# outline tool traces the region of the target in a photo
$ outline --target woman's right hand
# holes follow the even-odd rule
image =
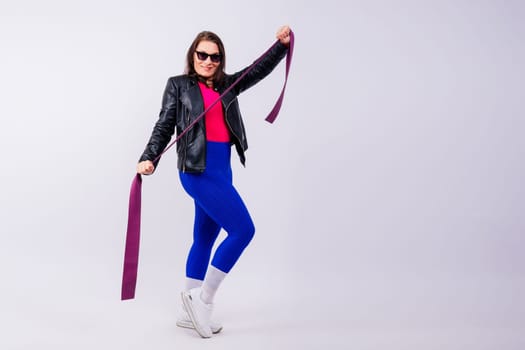
[[[148,175],[152,174],[155,168],[153,162],[149,160],[145,160],[147,161],[142,161],[137,164],[137,173],[141,174],[142,175]]]

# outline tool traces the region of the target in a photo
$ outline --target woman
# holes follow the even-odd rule
[[[221,102],[214,105],[199,122],[194,125],[177,143],[179,177],[184,189],[194,199],[195,213],[193,240],[186,262],[186,291],[182,293],[183,306],[187,314],[176,323],[180,326],[194,328],[204,339],[220,331],[222,327],[211,322],[214,296],[220,284],[232,268],[254,235],[255,229],[249,213],[243,201],[232,184],[232,174],[230,162],[231,144],[234,146],[244,166],[247,140],[237,100],[238,95],[265,77],[273,70],[286,54],[290,39],[290,27],[282,26],[275,35],[279,41],[234,88],[223,97]],[[149,141],[137,165],[137,172],[146,175],[152,174],[157,164],[153,162],[167,145],[176,129],[178,135],[184,130],[234,82],[245,70],[229,75],[224,72],[226,58],[223,44],[219,37],[211,32],[205,31],[198,34],[187,52],[186,74],[170,78],[164,92],[160,114]],[[210,263],[212,248],[221,228],[227,232],[227,236],[217,248]]]

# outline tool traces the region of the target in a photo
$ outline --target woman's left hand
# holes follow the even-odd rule
[[[287,25],[280,27],[278,31],[277,30],[276,38],[283,44],[287,46],[289,45],[290,39],[290,34],[291,30],[289,26]]]

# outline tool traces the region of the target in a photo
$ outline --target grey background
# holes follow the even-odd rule
[[[522,349],[525,345],[524,259],[524,153],[525,5],[520,1],[195,1],[3,1],[0,5],[0,140],[1,144],[0,349],[165,349],[213,347],[217,349],[251,348],[256,349]],[[274,33],[281,24],[290,24],[296,34],[296,52],[281,117],[272,126],[263,121],[278,95],[284,79],[284,65],[240,98],[250,143],[246,170],[233,158],[235,183],[249,207],[257,227],[256,237],[218,293],[216,311],[226,331],[210,340],[201,340],[195,333],[174,327],[184,281],[184,261],[191,237],[192,204],[179,185],[174,152],[166,153],[156,174],[145,179],[143,190],[143,229],[137,299],[125,303],[119,300],[128,193],[137,160],[156,120],[166,79],[183,71],[185,52],[196,33],[207,28],[218,33],[226,44],[228,73],[245,67],[274,42]]]

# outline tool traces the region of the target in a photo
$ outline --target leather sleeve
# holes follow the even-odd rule
[[[153,161],[164,149],[166,147],[175,131],[176,119],[176,112],[178,97],[178,91],[173,81],[173,78],[169,78],[162,99],[162,106],[159,114],[159,118],[154,127],[150,138],[142,155],[138,161],[150,160]],[[154,163],[156,168],[158,161]]]
[[[258,64],[232,89],[237,95],[251,87],[260,81],[272,72],[274,69],[285,56],[287,52],[288,48],[279,42],[277,42]],[[234,74],[229,76],[228,85],[234,82],[248,67]]]

